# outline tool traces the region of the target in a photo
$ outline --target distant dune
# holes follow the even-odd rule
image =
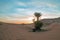
[[[45,19],[41,21],[45,24],[46,27],[43,28],[48,29],[48,31],[37,32],[33,32],[31,31],[33,27],[34,29],[34,25],[32,24],[20,25],[22,24],[14,24],[2,23],[1,21],[0,25],[1,23],[0,28],[0,40],[60,40],[60,20],[59,22],[60,18],[57,18],[53,19]],[[50,29],[50,30],[49,31],[49,29]]]
[[[50,24],[58,22],[56,23],[60,23],[60,16],[59,18],[49,19],[45,19],[41,20],[44,24],[44,26],[50,25]]]

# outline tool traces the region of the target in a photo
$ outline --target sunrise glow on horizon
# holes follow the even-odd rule
[[[42,14],[41,19],[48,18],[55,18],[60,17],[60,0],[0,0],[0,22],[14,23],[18,24],[25,23],[32,23],[34,21],[31,21],[35,18],[34,15],[35,12],[38,12]]]

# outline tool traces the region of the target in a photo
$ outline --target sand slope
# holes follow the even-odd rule
[[[60,40],[60,23],[54,23],[50,25],[47,27],[51,29],[51,30],[43,32],[29,32],[33,27],[29,25],[10,25],[4,24],[6,25],[0,25],[0,40]]]

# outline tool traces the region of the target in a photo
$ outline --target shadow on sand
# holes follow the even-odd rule
[[[33,31],[33,29],[27,32],[44,32],[51,31],[51,29],[42,29],[39,31],[40,30],[36,31]]]

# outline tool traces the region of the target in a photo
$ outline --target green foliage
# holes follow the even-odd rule
[[[35,28],[36,30],[40,30],[43,25],[44,24],[40,21],[35,21]]]

